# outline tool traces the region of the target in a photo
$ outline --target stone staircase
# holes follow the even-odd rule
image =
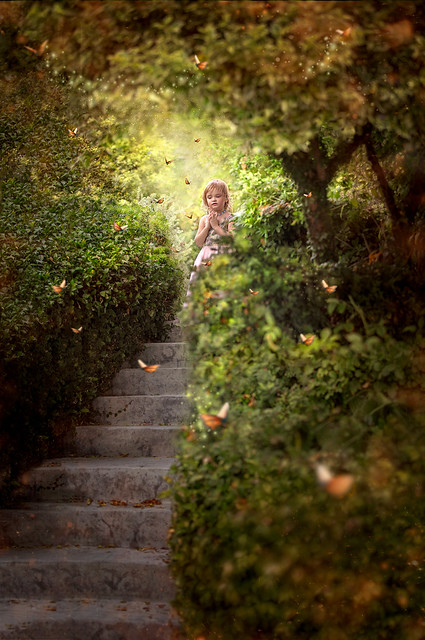
[[[19,508],[0,510],[0,639],[59,640],[167,640],[180,638],[179,624],[171,605],[174,589],[168,567],[167,535],[171,519],[171,503],[160,496],[168,485],[165,479],[174,460],[174,437],[189,411],[184,392],[188,372],[185,345],[181,340],[180,328],[174,324],[168,342],[147,344],[143,353],[126,363],[114,379],[108,395],[97,398],[93,404],[97,424],[77,427],[75,436],[67,444],[67,457],[48,460],[28,472],[23,479],[22,501]],[[149,364],[161,364],[155,373],[146,373],[136,364],[139,358]]]

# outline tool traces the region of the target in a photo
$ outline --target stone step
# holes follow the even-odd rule
[[[69,599],[56,602],[48,599],[14,599],[0,600],[0,639],[9,640],[89,640],[178,640],[179,625],[176,613],[168,603],[154,602],[145,602],[141,600],[119,599],[98,600],[92,597],[79,599]]]
[[[175,368],[188,366],[189,354],[188,346],[186,342],[178,342],[166,343],[150,343],[146,344],[142,352],[123,362],[123,368],[141,368],[138,364],[138,358],[148,365],[159,364],[163,367]]]
[[[113,500],[123,500],[137,503],[147,499],[158,498],[169,486],[165,479],[174,460],[173,458],[126,457],[118,458],[59,458],[45,461],[42,465],[32,468],[21,477],[21,496],[25,499],[36,501],[42,500],[59,502],[75,499],[87,499],[108,501]]]
[[[176,440],[180,427],[176,426],[136,426],[130,425],[118,426],[98,425],[76,426],[75,435],[69,437],[66,443],[66,453],[81,456],[108,456],[112,457],[118,455],[134,457],[173,457],[176,453]]]
[[[105,395],[118,396],[131,395],[184,395],[188,380],[189,373],[189,369],[181,367],[180,368],[164,367],[160,366],[155,372],[149,373],[138,367],[137,369],[125,368],[121,369],[115,376],[112,381],[111,388]]]
[[[0,510],[0,548],[15,546],[28,548],[35,547],[63,545],[99,546],[113,546],[125,548],[139,548],[148,546],[165,547],[171,520],[171,503],[165,500],[158,505],[151,506],[139,503],[128,503],[128,506],[113,506],[109,503],[101,507],[97,502],[63,503],[27,503],[18,508]]]
[[[104,396],[96,398],[92,403],[93,413],[93,421],[100,424],[120,426],[131,425],[168,425],[183,424],[189,416],[189,400],[183,395],[165,395],[161,396],[143,395],[133,396]]]
[[[183,342],[183,332],[181,327],[179,321],[175,321],[169,324],[169,328],[167,328],[168,334],[165,342],[169,343],[170,342]]]
[[[132,599],[136,594],[139,599],[161,602],[171,601],[175,592],[169,571],[167,550],[146,548],[137,549],[78,547],[64,547],[66,548],[28,549],[14,549],[2,550],[0,557],[0,598],[4,599],[25,598],[50,598],[56,601],[73,598],[114,598]]]

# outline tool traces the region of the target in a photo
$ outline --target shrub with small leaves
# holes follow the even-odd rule
[[[1,176],[0,289],[0,418],[0,491],[4,500],[9,498],[21,472],[47,454],[60,450],[61,437],[89,410],[91,399],[106,389],[125,358],[140,349],[145,342],[163,337],[166,332],[166,322],[180,305],[184,275],[173,254],[167,220],[159,213],[153,215],[149,208],[138,205],[131,193],[127,194],[108,164],[102,163],[102,151],[67,123],[60,87],[40,71],[24,68],[2,80],[5,98],[0,115],[0,150],[4,161]]]
[[[210,640],[241,638],[252,640],[345,639],[395,637],[413,640],[421,636],[422,589],[425,473],[421,461],[425,452],[423,401],[423,306],[420,286],[405,264],[379,263],[352,270],[336,265],[315,265],[303,246],[266,247],[240,229],[229,252],[215,258],[210,267],[199,271],[189,304],[183,315],[194,365],[189,391],[193,406],[192,418],[181,432],[171,494],[175,503],[171,536],[172,568],[177,587],[176,605],[191,639],[202,636]],[[225,421],[209,420],[201,414],[217,415],[224,402],[229,402],[229,413]],[[403,310],[395,308],[399,295],[403,296]],[[330,293],[322,282],[338,287]]]

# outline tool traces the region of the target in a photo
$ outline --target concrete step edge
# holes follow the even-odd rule
[[[118,399],[126,398],[130,399],[137,398],[152,398],[156,399],[160,398],[162,399],[169,398],[186,399],[186,394],[163,394],[159,395],[149,394],[138,394],[134,395],[128,394],[124,396],[109,395],[105,395],[99,396],[95,399],[98,400],[101,398],[120,398]]]
[[[140,549],[124,548],[106,548],[65,546],[61,548],[9,549],[0,552],[0,598],[30,598],[48,597],[54,599],[84,597],[115,598],[131,599],[136,592],[142,599],[171,601],[174,596],[175,590],[168,566],[169,560],[168,549],[145,547]]]
[[[139,640],[144,637],[148,640],[176,640],[183,637],[177,614],[171,605],[167,602],[139,600],[81,598],[55,601],[48,599],[0,599],[0,637],[6,639],[59,640],[74,640],[79,637],[85,640],[118,640],[124,638],[128,640]]]
[[[84,424],[82,425],[78,425],[74,428],[79,429],[101,428],[108,429],[121,429],[130,428],[134,429],[137,428],[149,430],[158,429],[163,429],[165,430],[174,429],[178,430],[182,428],[180,424],[141,424],[116,425],[102,424]]]
[[[131,458],[116,456],[97,456],[85,457],[81,456],[79,457],[69,457],[53,458],[45,461],[36,467],[34,467],[27,472],[29,474],[33,471],[44,469],[61,468],[76,468],[80,467],[85,469],[90,468],[96,469],[103,468],[113,468],[122,471],[128,468],[143,468],[161,471],[164,468],[168,469],[175,461],[175,457],[137,457]]]
[[[58,510],[62,511],[66,509],[71,511],[75,511],[83,509],[88,510],[92,510],[99,508],[93,503],[88,504],[86,501],[64,502],[42,502],[44,503],[27,501],[21,503],[13,508],[8,509],[6,508],[0,510],[0,518],[10,512],[20,511],[24,513],[42,511],[53,512]],[[156,504],[153,506],[146,506],[145,508],[150,510],[154,509],[167,510],[167,511],[172,509],[172,501],[169,499],[162,499],[160,504]],[[102,511],[118,511],[125,512],[129,506],[133,506],[133,502],[128,501],[128,507],[107,505],[106,507],[101,507]]]
[[[130,429],[143,431],[144,429],[146,432],[153,431],[177,431],[181,429],[181,425],[171,425],[158,424],[160,425],[151,424],[143,425],[145,424],[135,425],[131,424],[127,425],[90,424],[88,425],[79,425],[74,428],[77,430],[95,430],[102,429],[109,430]]]

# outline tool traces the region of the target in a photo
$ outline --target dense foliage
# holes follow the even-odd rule
[[[21,471],[48,453],[60,448],[61,437],[82,413],[89,410],[91,400],[108,386],[112,375],[121,365],[123,360],[147,342],[165,335],[165,322],[178,307],[183,284],[183,273],[174,256],[167,221],[151,206],[137,204],[135,196],[120,180],[120,176],[104,158],[104,151],[74,130],[66,117],[66,93],[54,79],[50,80],[42,66],[28,67],[24,60],[19,68],[7,69],[2,84],[4,98],[0,115],[0,144],[3,163],[1,193],[1,244],[0,261],[1,283],[0,303],[1,415],[1,448],[0,469],[3,494],[7,496]]]
[[[425,478],[421,461],[425,450],[423,403],[424,384],[423,287],[405,266],[392,260],[370,263],[367,258],[354,267],[344,262],[319,266],[312,263],[305,248],[299,242],[263,244],[240,228],[230,254],[217,258],[199,274],[191,302],[184,315],[194,367],[189,393],[195,407],[192,422],[182,431],[178,466],[172,492],[175,508],[171,541],[178,592],[176,604],[193,638],[335,639],[391,637],[414,639],[421,636],[424,507]],[[333,475],[350,474],[355,481],[351,490],[336,497],[317,482],[316,466],[320,461]],[[223,425],[209,429],[200,414],[217,414],[224,402],[230,402],[229,416]],[[333,294],[326,291],[320,281],[338,285]],[[303,343],[299,335],[315,336],[311,344]]]

